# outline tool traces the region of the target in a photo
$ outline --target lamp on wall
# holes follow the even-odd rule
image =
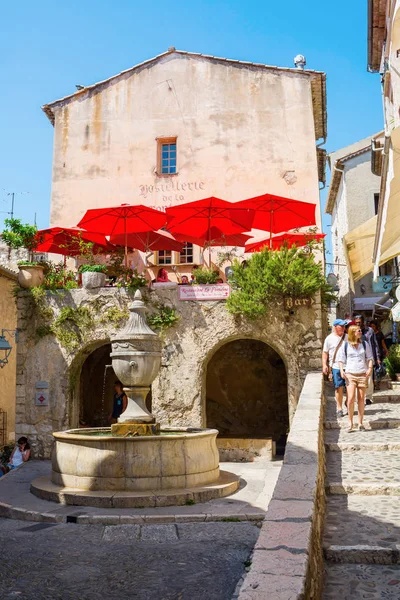
[[[14,336],[15,341],[18,342],[18,330],[12,330],[2,329],[0,337],[0,368],[3,368],[8,362],[8,358],[12,350],[12,346],[6,338],[5,335],[7,333]]]

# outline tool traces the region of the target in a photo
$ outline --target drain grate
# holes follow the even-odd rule
[[[34,532],[51,527],[54,527],[58,525],[57,523],[40,523],[38,524],[37,524],[19,529],[19,531]]]

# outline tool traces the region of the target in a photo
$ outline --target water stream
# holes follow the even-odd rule
[[[105,391],[106,386],[107,370],[113,367],[111,366],[113,365],[105,365],[104,375],[103,382],[102,398],[101,405],[101,418],[102,422],[107,419],[107,417],[104,412]]]

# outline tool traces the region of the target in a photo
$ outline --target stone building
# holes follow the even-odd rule
[[[326,93],[324,73],[294,68],[282,68],[171,50],[117,75],[43,107],[55,129],[51,214],[51,225],[75,225],[89,208],[138,202],[162,210],[171,205],[212,196],[234,201],[268,192],[302,201],[315,202],[318,229],[321,223],[319,204],[319,181],[324,181],[325,151],[315,147],[326,139]],[[163,363],[148,400],[162,425],[217,426],[222,435],[246,438],[269,438],[283,447],[306,373],[321,366],[322,310],[318,298],[311,307],[301,306],[286,311],[282,306],[272,306],[263,319],[252,322],[229,315],[223,300],[199,301],[180,300],[176,289],[152,289],[146,293],[150,312],[159,304],[174,307],[180,320],[163,334]],[[53,431],[84,425],[106,425],[112,399],[114,376],[110,364],[110,338],[126,319],[128,294],[115,288],[97,290],[72,290],[34,300],[31,294],[23,292],[18,297],[18,326],[20,334],[17,369],[17,434],[28,434],[36,456],[49,456]],[[152,257],[155,269],[160,265],[187,271],[199,259],[198,250],[187,246],[183,253],[159,253]]]
[[[223,301],[180,301],[176,289],[144,290],[149,313],[153,312],[160,303],[175,308],[179,319],[176,325],[163,333],[163,354],[161,370],[152,387],[150,402],[153,412],[163,426],[217,427],[222,435],[235,438],[270,439],[282,448],[296,408],[306,373],[320,368],[322,330],[321,305],[317,297],[312,306],[302,306],[287,310],[278,305],[272,306],[261,320],[253,322],[229,314]],[[111,412],[114,376],[112,368],[104,369],[110,362],[110,339],[127,319],[127,304],[132,298],[123,290],[102,288],[99,292],[82,289],[65,291],[62,295],[49,293],[36,304],[29,292],[20,292],[18,300],[18,318],[19,336],[17,370],[17,435],[28,435],[36,457],[49,457],[52,444],[52,431],[91,425],[107,425],[107,416]]]
[[[143,204],[162,210],[169,206],[212,196],[235,201],[268,192],[317,204],[317,227],[321,227],[318,181],[324,180],[325,151],[316,147],[316,140],[321,145],[326,139],[326,95],[325,74],[317,71],[277,67],[180,51],[170,47],[168,51],[101,82],[85,87],[66,97],[42,107],[54,127],[54,147],[50,225],[75,225],[87,209],[124,203]],[[175,264],[183,271],[200,260],[198,249],[188,246],[183,253],[156,253],[151,262],[169,269]]]
[[[380,286],[373,279],[371,272],[352,283],[347,264],[345,235],[351,230],[355,229],[374,218],[378,209],[380,186],[380,177],[373,173],[371,166],[371,141],[376,136],[371,136],[328,155],[328,161],[332,175],[325,211],[332,216],[331,228],[333,261],[333,271],[338,276],[339,288],[339,302],[338,315],[342,316],[347,313],[366,311],[370,314],[374,307],[374,303],[380,299],[384,292]]]
[[[0,401],[0,447],[2,442],[6,442],[15,440],[15,421],[16,399],[16,375],[17,353],[15,339],[13,333],[6,333],[5,336],[12,348],[11,352],[8,358],[8,362],[4,367],[0,369],[0,384],[1,388]],[[3,329],[14,332],[17,325],[17,313],[16,304],[13,294],[14,287],[16,286],[17,274],[14,270],[0,264],[0,334]]]

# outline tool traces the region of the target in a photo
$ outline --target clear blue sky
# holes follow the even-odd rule
[[[328,80],[328,137],[326,148],[331,152],[380,130],[383,126],[379,76],[367,73],[366,67],[367,45],[367,0],[350,0],[344,5],[316,0],[301,3],[296,0],[199,1],[195,3],[179,0],[173,3],[159,0],[140,2],[133,0],[71,0],[65,2],[21,0],[3,4],[0,29],[0,68],[2,87],[0,98],[0,211],[10,210],[10,199],[6,192],[15,192],[15,216],[32,223],[36,211],[38,227],[48,226],[51,182],[53,128],[40,108],[43,104],[74,92],[76,84],[89,84],[102,80],[166,50],[170,45],[185,50],[282,66],[293,66],[293,57],[300,52],[306,56],[308,68],[326,71]],[[325,205],[326,192],[322,192],[322,205]],[[0,226],[7,215],[0,213]],[[324,226],[330,221],[324,217]]]

